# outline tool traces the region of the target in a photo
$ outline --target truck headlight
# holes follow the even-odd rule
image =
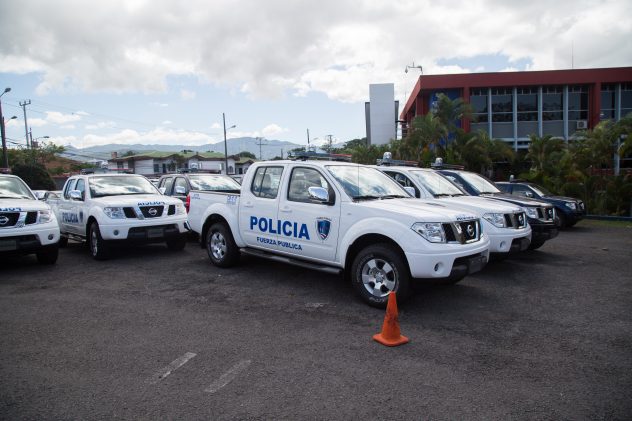
[[[181,215],[186,214],[186,209],[183,203],[179,203],[177,204],[176,205],[176,215]]]
[[[505,221],[504,214],[500,213],[487,213],[483,215],[483,218],[488,221],[493,225],[500,228],[504,228],[506,226]]]
[[[442,223],[416,223],[410,228],[416,232],[428,241],[434,243],[446,243],[446,238]]]
[[[105,214],[109,217],[113,219],[122,219],[126,218],[123,207],[105,207],[103,210]]]
[[[538,218],[537,209],[538,208],[528,207],[524,207],[523,209],[529,218],[533,218],[537,219]]]
[[[574,202],[565,202],[565,206],[571,209],[572,210],[576,210],[577,208],[577,204]]]
[[[49,210],[41,210],[43,211],[39,211],[39,223],[46,223],[50,222],[53,218],[53,213]]]

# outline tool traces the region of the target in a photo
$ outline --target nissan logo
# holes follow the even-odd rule
[[[0,225],[5,225],[9,222],[9,218],[5,216],[0,216]]]
[[[153,207],[148,210],[149,215],[154,216],[156,216],[157,212],[157,210]]]
[[[468,224],[466,229],[467,231],[468,236],[472,238],[474,237],[475,231],[473,224]]]

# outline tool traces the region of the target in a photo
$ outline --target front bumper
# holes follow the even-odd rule
[[[56,223],[40,224],[28,225],[20,228],[10,229],[0,231],[0,252],[34,252],[42,247],[58,243],[60,236],[60,230]]]
[[[447,279],[452,277],[461,276],[478,271],[489,261],[489,238],[486,236],[477,243],[464,245],[456,244],[437,244],[438,250],[428,253],[423,253],[409,252],[405,253],[409,266],[412,277],[418,279]]]
[[[108,241],[121,240],[133,242],[160,242],[186,234],[189,230],[186,217],[182,218],[165,218],[144,220],[140,224],[138,220],[132,225],[112,224],[98,225],[103,239]]]
[[[531,241],[533,242],[546,241],[554,238],[558,236],[559,232],[558,228],[553,224],[537,224],[531,225],[532,231],[532,236]],[[529,223],[531,224],[531,220]]]

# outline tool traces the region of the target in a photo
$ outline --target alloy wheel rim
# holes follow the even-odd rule
[[[395,269],[390,263],[385,260],[377,258],[374,258],[367,261],[362,268],[362,279],[363,285],[367,292],[373,296],[379,298],[384,298],[391,292],[395,291],[397,283],[397,275]]]

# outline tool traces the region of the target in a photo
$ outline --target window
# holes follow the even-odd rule
[[[309,187],[321,187],[330,192],[329,185],[325,179],[317,170],[309,168],[302,168],[298,167],[293,169],[291,174],[287,198],[291,201],[304,202],[311,202],[308,192]]]
[[[64,191],[64,198],[68,200],[70,199],[70,195],[69,194],[72,189],[73,191],[77,181],[76,179],[72,179],[67,183],[66,188]]]
[[[491,90],[492,112],[492,122],[513,122],[513,93],[511,88],[495,88]]]
[[[160,187],[164,187],[165,189],[165,193],[163,194],[170,195],[171,195],[171,192],[174,180],[173,177],[168,177],[162,180]]]
[[[538,92],[537,88],[532,88],[527,87],[525,88],[517,88],[517,121],[537,121],[538,113]]]
[[[185,193],[183,194],[187,194],[189,190],[188,188],[188,184],[184,177],[179,177],[177,178],[176,178],[174,186],[174,194],[178,194],[176,193],[176,189],[177,187],[181,187],[183,188]]]
[[[632,112],[632,83],[621,83],[621,117],[625,117],[628,114]]]
[[[544,121],[555,120],[563,120],[563,88],[559,86],[545,86],[543,89],[542,105],[543,103],[543,115],[542,117]]]
[[[415,197],[419,198],[420,194],[419,190],[408,177],[403,174],[397,172],[389,171],[385,171],[386,175],[387,174],[400,184],[403,187],[410,187],[414,188],[415,193]]]
[[[77,190],[81,192],[81,200],[85,200],[85,180],[81,179],[78,179],[76,185],[75,190]]]
[[[515,184],[513,187],[513,190],[512,194],[528,197],[534,197],[534,195],[532,191],[528,186],[519,184]]]
[[[117,161],[117,169],[123,169],[124,167],[124,163],[119,161],[118,163]]]
[[[262,198],[276,198],[278,193],[283,167],[259,167],[256,172],[251,186],[251,192],[256,196]]]
[[[571,120],[587,120],[588,116],[588,88],[585,86],[569,86],[568,91],[568,110],[569,108],[568,119]]]
[[[154,173],[156,173],[156,174],[160,172],[160,165],[156,163],[154,163],[153,166]]]
[[[483,123],[488,121],[488,92],[487,88],[477,88],[471,90],[470,100],[470,104],[472,108],[472,118],[474,123]]]

